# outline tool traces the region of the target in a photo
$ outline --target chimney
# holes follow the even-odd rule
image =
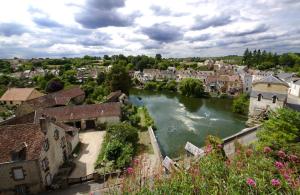
[[[41,130],[45,135],[47,133],[47,129],[46,118],[42,117],[39,119],[39,121]]]

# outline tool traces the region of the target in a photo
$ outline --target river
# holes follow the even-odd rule
[[[223,138],[234,134],[245,128],[246,117],[231,112],[232,99],[206,98],[193,98],[185,97],[175,93],[147,91],[143,90],[137,90],[133,89],[130,93],[129,99],[132,104],[139,106],[146,106],[150,114],[154,119],[157,129],[155,132],[162,154],[172,157],[177,157],[184,152],[184,147],[187,141],[188,141],[200,147],[204,145],[205,139],[208,135],[214,135]]]

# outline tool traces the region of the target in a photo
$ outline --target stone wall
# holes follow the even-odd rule
[[[254,126],[256,127],[248,128],[244,129],[238,133],[231,136],[223,139],[223,148],[225,152],[225,153],[228,157],[232,156],[235,152],[235,142],[237,142],[244,146],[248,145],[256,141],[257,141],[256,133],[260,126]]]
[[[42,190],[43,189],[43,185],[41,181],[41,179],[38,162],[37,160],[32,160],[34,161],[28,161],[14,162],[4,163],[0,164],[0,195],[2,191],[5,194],[15,194],[14,190],[17,185],[27,184],[26,185],[29,192],[34,194]],[[12,168],[20,168],[18,167],[22,167],[25,178],[22,180],[17,181],[13,179],[13,175]]]

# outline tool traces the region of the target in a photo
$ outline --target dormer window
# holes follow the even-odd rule
[[[11,160],[14,161],[19,161],[26,160],[26,148],[27,146],[25,142],[21,144],[14,149],[11,153]]]
[[[262,97],[262,94],[258,94],[258,101],[261,101]]]
[[[47,138],[44,142],[43,147],[46,152],[49,150],[49,141]]]
[[[276,103],[277,97],[275,94],[272,98],[272,103]]]

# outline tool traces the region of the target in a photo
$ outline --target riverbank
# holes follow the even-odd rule
[[[156,137],[163,156],[167,155],[173,158],[178,156],[184,151],[183,149],[186,142],[189,141],[200,147],[204,146],[204,141],[207,135],[214,135],[222,138],[230,136],[245,128],[246,117],[241,115],[237,114],[231,112],[232,99],[212,98],[192,98],[183,96],[175,93],[131,89],[129,98],[130,102],[137,106],[145,106],[153,119],[157,128],[155,132]]]

